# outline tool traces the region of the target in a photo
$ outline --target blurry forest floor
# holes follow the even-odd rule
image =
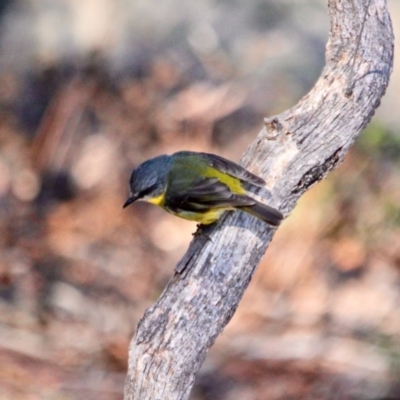
[[[0,82],[0,399],[122,400],[129,342],[144,311],[157,299],[191,240],[196,224],[173,217],[151,205],[138,203],[123,211],[131,169],[152,156],[184,149],[213,152],[238,161],[262,126],[262,86],[256,100],[248,88],[234,80],[232,67],[224,54],[188,58],[180,53],[143,51],[143,58],[128,73],[112,77],[99,54],[94,54],[83,67],[57,61],[28,72],[2,70]],[[399,133],[373,121],[357,142],[341,167],[305,195],[277,233],[234,317],[208,355],[192,394],[192,400],[375,399],[400,399],[400,163]],[[287,87],[275,81],[273,88],[285,99]]]

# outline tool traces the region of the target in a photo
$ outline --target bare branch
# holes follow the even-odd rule
[[[393,35],[386,0],[328,0],[331,22],[330,35],[326,52],[326,65],[313,89],[290,110],[266,120],[265,127],[245,155],[243,165],[266,179],[268,188],[272,194],[270,204],[289,214],[302,194],[341,162],[357,136],[370,120],[378,106],[388,84],[393,62]],[[183,274],[176,273],[155,305],[146,311],[131,345],[129,357],[129,368],[125,391],[125,400],[187,399],[195,378],[208,350],[234,313],[242,296],[274,233],[274,229],[261,222],[242,213],[227,216],[208,232],[213,241],[199,237],[193,240],[187,253],[177,267]],[[358,35],[362,33],[358,44]]]

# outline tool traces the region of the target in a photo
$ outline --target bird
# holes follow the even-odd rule
[[[215,154],[189,151],[180,151],[170,155],[161,155],[143,162],[132,172],[129,183],[129,197],[123,205],[123,209],[138,200],[145,201],[158,206],[170,213],[181,218],[197,222],[201,225],[209,225],[217,222],[224,212],[241,210],[275,227],[279,226],[284,217],[280,211],[255,199],[249,194],[245,187],[260,187],[265,186],[265,181],[260,177],[250,172],[238,164]]]

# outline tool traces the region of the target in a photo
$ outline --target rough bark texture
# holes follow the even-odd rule
[[[266,179],[270,197],[265,189],[259,192],[268,202],[288,215],[301,195],[340,163],[357,136],[370,120],[386,89],[392,68],[393,48],[393,36],[386,0],[371,0],[354,66],[354,76],[350,73],[352,61],[368,0],[329,0],[331,27],[326,54],[326,65],[313,89],[293,108],[277,116],[267,119],[265,126],[243,159],[243,165]],[[177,267],[182,273],[176,273],[155,305],[148,309],[140,323],[130,348],[128,373],[125,391],[125,400],[168,400],[188,398],[196,375],[209,349],[234,313],[242,296],[274,233],[274,229],[242,212],[227,216],[207,233],[213,241],[200,236],[193,240],[187,253]],[[351,84],[352,94],[346,96],[348,75],[353,76]]]

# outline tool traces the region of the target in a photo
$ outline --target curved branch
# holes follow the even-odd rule
[[[266,179],[268,188],[272,194],[270,204],[289,214],[302,194],[341,162],[357,136],[370,120],[388,84],[393,62],[393,35],[386,0],[371,0],[355,60],[353,59],[365,12],[365,0],[328,0],[331,23],[330,35],[326,52],[326,65],[313,89],[291,109],[265,121],[265,127],[245,155],[243,165]],[[130,349],[128,375],[125,390],[125,400],[187,399],[195,378],[208,350],[234,313],[242,296],[274,233],[274,229],[242,212],[227,216],[206,234],[212,236],[212,242],[198,236],[193,240],[187,253],[176,268],[183,274],[176,273],[155,305],[148,309],[138,327]],[[348,85],[349,75],[352,81],[350,91]]]

